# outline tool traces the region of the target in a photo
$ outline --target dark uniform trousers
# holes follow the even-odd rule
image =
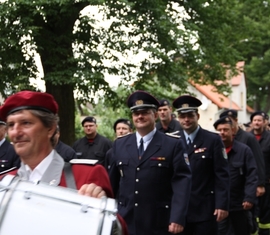
[[[185,228],[181,235],[217,235],[217,227],[216,216],[213,216],[215,209],[219,209],[228,211],[229,207],[229,167],[223,143],[219,135],[200,128],[197,133],[196,137],[194,139],[191,147],[188,147],[188,153],[192,175],[192,188]],[[184,136],[183,131],[179,135]]]
[[[221,235],[250,235],[251,231],[250,226],[249,215],[249,211],[243,210],[239,211],[230,211],[229,213],[229,217],[226,218],[220,222],[219,223],[219,230],[218,234]],[[233,230],[230,229],[233,228]]]

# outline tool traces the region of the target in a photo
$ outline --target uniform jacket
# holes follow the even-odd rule
[[[18,155],[16,153],[12,144],[6,140],[5,140],[1,146],[0,147],[0,172],[5,171],[13,167],[14,167],[18,168],[20,165],[20,159]]]
[[[68,162],[73,159],[76,159],[77,157],[76,153],[73,148],[72,148],[61,141],[59,140],[56,146],[55,145],[55,149],[59,155],[63,158],[65,162]]]
[[[168,229],[169,224],[172,222],[184,225],[190,193],[191,185],[191,173],[185,149],[182,140],[170,137],[158,131],[157,130],[140,160],[139,159],[135,133],[115,140],[112,151],[112,159],[109,174],[115,195],[118,195],[118,208],[119,214],[123,217],[127,224],[130,235],[162,235],[169,234]]]
[[[234,138],[236,140],[249,146],[252,152],[256,162],[257,167],[258,181],[258,185],[261,186],[265,184],[265,165],[262,151],[260,146],[254,135],[239,128],[239,129]]]
[[[269,132],[265,130],[262,133],[261,137],[259,141],[260,146],[263,153],[265,165],[265,173],[266,181],[269,185],[270,181],[270,132]],[[254,134],[253,130],[252,133]]]
[[[229,204],[229,168],[226,154],[222,140],[218,134],[200,128],[193,142],[192,146],[188,149],[188,153],[192,174],[192,187],[187,218],[187,222],[199,222],[213,219],[213,214],[215,209],[228,210]],[[180,136],[184,136],[183,131]],[[184,140],[186,144],[185,137]]]
[[[177,131],[180,131],[182,129],[180,124],[177,120],[173,119],[170,122],[167,130],[163,129],[162,125],[160,121],[156,123],[156,126],[157,130],[158,130],[164,133],[173,133]]]
[[[230,172],[230,211],[243,210],[242,203],[245,201],[255,204],[256,200],[256,190],[258,182],[258,178],[256,168],[256,163],[252,152],[250,148],[244,144],[234,139],[232,149],[228,153],[228,157]]]
[[[77,158],[84,159],[93,159],[98,160],[98,163],[104,165],[105,156],[107,151],[112,147],[112,142],[108,139],[101,135],[97,134],[93,143],[89,143],[87,138],[85,137],[82,138],[78,140],[73,144],[73,148],[77,154]]]

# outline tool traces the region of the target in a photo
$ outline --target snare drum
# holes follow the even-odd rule
[[[116,200],[104,197],[100,199],[79,195],[76,190],[60,187],[51,186],[44,183],[35,184],[31,182],[23,180],[16,176],[6,175],[0,182],[0,235],[52,235],[56,234],[63,235],[83,234],[96,235],[109,235],[114,234],[121,235],[121,229],[116,216],[117,209]]]

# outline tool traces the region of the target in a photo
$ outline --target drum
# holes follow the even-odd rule
[[[96,235],[109,235],[114,234],[121,235],[122,231],[116,216],[117,209],[116,200],[105,197],[99,199],[85,196],[78,194],[76,190],[60,187],[51,186],[44,183],[35,184],[31,182],[22,180],[18,177],[10,175],[6,175],[0,182],[0,235],[52,235],[56,234],[63,235],[83,234]]]

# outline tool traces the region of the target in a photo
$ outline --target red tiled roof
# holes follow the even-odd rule
[[[215,90],[214,86],[210,85],[201,85],[190,82],[197,90],[210,100],[220,108],[230,109],[241,110],[241,109],[236,103],[232,101],[227,97],[221,94],[220,94],[216,91]]]
[[[244,61],[241,61],[237,63],[236,66],[236,67],[239,72],[236,76],[232,77],[231,81],[231,85],[233,86],[237,86],[240,85],[240,84],[242,80],[242,78],[244,78],[243,74],[243,70],[245,63]]]
[[[246,105],[246,110],[250,113],[252,113],[256,111],[248,105]]]

